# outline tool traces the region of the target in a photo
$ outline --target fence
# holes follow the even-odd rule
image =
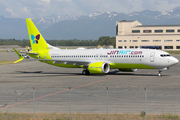
[[[180,98],[180,94],[176,91],[164,90],[155,90],[151,89],[149,90],[141,87],[139,88],[119,88],[97,87],[99,88],[88,87],[84,88],[73,89],[69,88],[65,90],[56,91],[52,89],[48,91],[40,90],[37,88],[33,88],[32,91],[28,91],[23,95],[17,96],[13,102],[17,102],[14,104],[12,104],[2,107],[1,111],[18,112],[24,112],[43,113],[41,112],[48,113],[69,113],[69,118],[71,118],[71,113],[107,113],[107,120],[109,113],[135,113],[139,114],[143,111],[148,114],[156,113],[154,114],[171,113],[176,114],[180,113],[180,106],[179,102]],[[33,115],[35,118],[34,114]]]

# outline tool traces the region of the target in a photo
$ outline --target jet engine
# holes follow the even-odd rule
[[[97,63],[93,63],[89,64],[88,69],[90,73],[96,73],[94,74],[101,73],[108,73],[110,69],[110,67],[108,63],[102,62],[95,62]]]
[[[134,72],[138,70],[136,69],[126,68],[123,68],[119,69],[119,71],[124,72]]]

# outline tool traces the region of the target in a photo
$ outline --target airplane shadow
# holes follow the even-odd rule
[[[23,77],[38,77],[39,74],[39,77],[45,77],[51,76],[49,77],[54,76],[101,76],[99,77],[104,76],[110,76],[108,75],[112,76],[110,75],[117,76],[143,76],[141,77],[146,76],[157,76],[157,74],[150,74],[142,73],[144,74],[140,73],[132,73],[126,72],[112,71],[108,72],[110,73],[104,74],[97,74],[83,75],[80,73],[67,73],[51,72],[35,71],[30,71],[32,72],[26,71],[15,71],[17,72],[13,74],[19,74],[17,73],[22,74],[37,74],[37,75],[34,76],[21,76]],[[169,75],[162,75],[162,77],[165,76],[171,76]]]
[[[78,76],[83,74],[79,73],[63,73],[55,72],[57,73],[53,72],[49,72],[37,71],[30,71],[32,72],[26,71],[15,71],[17,72],[13,74],[25,74],[25,75],[29,74],[30,75],[31,73],[31,76],[16,76],[18,77],[46,77],[61,76]],[[34,73],[34,76],[33,75]]]
[[[23,71],[17,71],[15,72],[22,73],[42,73],[44,71],[35,71],[31,72]]]
[[[157,76],[157,73],[153,74],[154,73],[151,74],[143,73],[129,72],[120,72],[116,70],[114,71],[112,71],[107,74],[108,75],[119,75],[124,76],[122,75],[127,76]],[[169,75],[163,75],[162,73],[162,76],[171,76]]]

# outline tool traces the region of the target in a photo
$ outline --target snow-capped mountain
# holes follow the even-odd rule
[[[176,7],[172,9],[165,11],[164,11],[157,17],[168,18],[180,18],[180,6],[179,6],[177,7]]]
[[[158,11],[144,10],[143,11],[137,12],[133,12],[128,15],[131,16],[135,16],[136,14],[136,16],[140,15],[144,16],[155,17],[161,14],[162,13]]]
[[[97,18],[105,19],[103,18],[107,19],[111,19],[111,20],[120,13],[114,12],[103,12],[105,13],[101,12],[96,12],[91,14],[90,13],[89,18],[94,19],[99,19]]]
[[[137,20],[144,25],[163,25],[161,24],[167,25],[176,24],[180,24],[180,7],[176,7],[176,8],[161,12],[157,11],[145,10],[137,12],[133,12],[129,14],[120,13],[114,12],[95,12],[91,14],[87,15],[84,15],[79,17],[71,15],[63,15],[65,16],[51,14],[53,15],[37,18],[32,18],[34,23],[41,32],[45,39],[75,39],[73,38],[80,39],[97,39],[102,36],[115,36],[116,31],[116,21],[125,20]],[[15,18],[7,18],[3,16],[0,16],[0,39],[2,38],[11,39],[9,38],[22,39],[28,39],[28,35],[26,26],[25,19]]]
[[[67,20],[77,20],[78,17],[73,15],[63,15],[65,16],[61,15],[56,15],[52,14],[49,16],[47,16],[39,18],[32,18],[35,24],[39,27],[40,27],[40,31],[41,30],[45,29],[56,23]]]

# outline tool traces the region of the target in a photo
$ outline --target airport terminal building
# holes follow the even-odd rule
[[[153,49],[172,50],[180,50],[180,25],[143,25],[139,22],[137,21],[131,21],[124,20],[116,22],[116,48],[148,48]]]

